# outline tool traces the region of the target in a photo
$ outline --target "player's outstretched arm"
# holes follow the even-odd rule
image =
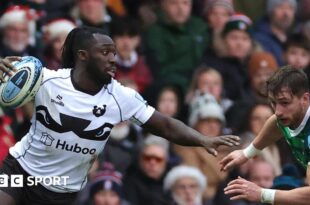
[[[251,182],[239,177],[238,179],[231,181],[228,185],[224,190],[225,194],[231,195],[231,200],[235,200],[244,199],[253,202],[258,202],[270,204],[281,205],[308,205],[310,200],[310,186],[295,189],[287,191],[282,190],[264,189]]]
[[[215,156],[217,155],[216,148],[221,145],[232,146],[239,145],[239,137],[230,135],[226,136],[212,137],[213,138],[205,136],[191,128],[186,125],[180,121],[163,115],[159,112],[155,111],[151,118],[142,126],[153,134],[163,137],[172,142],[180,145],[189,146],[200,146],[205,148],[211,154]]]
[[[16,70],[12,64],[11,63],[15,61],[20,61],[22,58],[18,56],[7,56],[9,57],[1,58],[0,59],[0,78],[1,82],[4,82],[3,73],[5,73],[10,76],[14,75],[13,74],[12,71],[16,71]]]
[[[249,158],[253,157],[258,154],[261,150],[268,146],[272,144],[281,138],[281,133],[278,127],[277,126],[277,120],[275,115],[273,115],[267,120],[262,129],[260,132],[249,146],[243,150],[236,150],[232,152],[221,160],[220,163],[221,167],[221,171],[226,171],[231,169],[236,166],[238,166],[246,162]]]

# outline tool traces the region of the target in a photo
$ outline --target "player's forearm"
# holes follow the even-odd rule
[[[275,114],[268,119],[258,135],[255,138],[253,142],[253,144],[257,149],[261,150],[270,145],[274,143],[281,138],[282,135],[277,125],[276,118]]]
[[[170,118],[167,122],[167,131],[164,137],[173,142],[180,145],[193,146],[202,146],[207,137],[201,134],[195,130],[187,126],[182,122],[178,120]]]
[[[310,199],[310,187],[308,186],[306,187],[295,189],[288,191],[283,191],[277,190],[275,196],[275,205],[293,205],[291,204],[298,205],[309,205]]]

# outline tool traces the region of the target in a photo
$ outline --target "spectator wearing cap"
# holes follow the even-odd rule
[[[183,165],[179,165],[170,170],[164,180],[164,187],[165,191],[170,192],[172,197],[173,201],[170,205],[201,205],[205,204],[203,201],[202,195],[207,185],[207,179],[200,170],[194,167]]]
[[[194,69],[199,63],[207,45],[208,35],[207,25],[203,20],[196,17],[191,16],[192,0],[161,0],[161,8],[156,23],[150,26],[146,31],[144,41],[145,39],[145,53],[147,58],[147,62],[153,72],[154,82],[160,85],[164,81],[167,83],[174,83],[186,90],[189,84],[189,81]]]
[[[206,1],[205,7],[204,9],[203,16],[207,22],[210,27],[209,29],[211,40],[211,46],[213,50],[218,54],[216,55],[222,56],[225,52],[225,48],[223,40],[221,36],[221,33],[224,28],[230,17],[230,16],[234,14],[234,9],[232,0],[208,0],[210,1]]]
[[[35,40],[35,21],[36,15],[35,11],[28,7],[24,6],[15,5],[8,8],[5,12],[0,18],[0,26],[2,37],[0,44],[1,49],[0,50],[0,56],[4,57],[7,56],[24,56],[29,55],[38,56],[38,52],[36,47],[34,46]]]
[[[221,149],[217,157],[212,156],[205,153],[205,150],[197,147],[190,148],[186,148],[181,146],[175,145],[174,150],[175,148],[176,153],[180,155],[182,159],[184,164],[198,168],[208,179],[208,188],[204,190],[203,197],[207,201],[212,199],[216,191],[218,184],[226,178],[227,173],[223,172],[219,172],[219,166],[218,161],[227,154],[229,150],[225,149],[226,148]],[[207,94],[194,98],[190,106],[189,126],[190,125],[199,132],[207,136],[216,137],[222,134],[223,129],[225,124],[225,118],[223,110],[212,95]]]
[[[224,90],[226,97],[234,101],[244,101],[248,100],[249,93],[248,84],[248,78],[246,68],[246,62],[248,57],[252,51],[253,47],[250,31],[251,20],[243,14],[237,14],[230,17],[230,20],[226,24],[222,33],[222,37],[225,44],[226,52],[224,56],[219,56],[211,50],[207,50],[203,59],[203,63],[210,67],[212,67],[219,71],[222,76],[224,84]]]
[[[254,27],[253,38],[259,43],[260,43],[264,50],[273,54],[275,57],[279,66],[284,66],[283,53],[283,44],[286,42],[289,31],[294,21],[294,18],[297,7],[297,3],[296,0],[268,0],[267,7],[267,16],[263,17]]]
[[[272,188],[271,186],[272,189],[289,190],[305,186],[305,183],[304,183],[300,173],[299,172],[296,166],[293,164],[287,163],[289,164],[285,164],[282,169],[282,174],[274,178]]]
[[[65,40],[69,32],[77,26],[71,21],[67,19],[56,19],[46,24],[43,28],[43,34],[45,42],[44,55],[44,59],[46,67],[53,70],[57,70],[57,69],[62,67],[61,64],[61,58],[62,48]]]
[[[137,160],[137,164],[133,164],[127,172],[124,178],[124,186],[125,196],[128,201],[132,204],[137,205],[143,205],[147,204],[152,205],[159,205],[166,204],[166,197],[163,188],[163,178],[165,177],[167,166],[168,153],[168,149],[169,143],[164,139],[153,135],[149,135],[145,140],[142,148],[140,152]]]
[[[249,60],[248,67],[250,81],[251,85],[251,89],[252,93],[253,103],[257,103],[258,102],[263,103],[267,103],[268,102],[266,94],[264,91],[265,87],[265,84],[268,78],[278,69],[278,65],[275,58],[274,58],[272,54],[265,52],[257,52],[252,54]]]
[[[127,202],[122,198],[123,192],[122,176],[119,172],[111,170],[104,170],[102,171],[97,173],[97,174],[94,179],[90,183],[90,197],[92,204],[93,205],[128,205],[128,202]]]

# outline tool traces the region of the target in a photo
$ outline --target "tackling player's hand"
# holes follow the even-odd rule
[[[12,76],[13,74],[12,70],[13,71],[15,72],[17,71],[12,64],[12,62],[17,61],[19,61],[23,58],[16,56],[9,56],[5,58],[0,58],[0,78],[1,82],[5,82],[4,75],[7,75]]]
[[[234,167],[240,165],[244,163],[248,160],[245,156],[243,152],[243,150],[235,150],[225,157],[220,161],[221,169],[219,170],[224,171],[225,171],[229,170]]]
[[[231,135],[228,135],[224,136],[220,136],[212,138],[206,138],[209,139],[205,142],[204,146],[208,152],[209,153],[213,155],[213,156],[217,156],[217,154],[218,154],[216,149],[221,145],[230,146],[235,146],[239,145],[240,138],[237,136]]]
[[[230,182],[224,189],[224,193],[227,195],[234,195],[229,199],[234,200],[239,200],[244,199],[248,200],[252,202],[260,202],[261,200],[261,198],[262,188],[257,185],[254,183],[246,180],[240,177],[237,178],[239,179],[236,179]]]

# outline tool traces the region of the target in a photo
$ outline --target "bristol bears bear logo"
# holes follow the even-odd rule
[[[94,106],[93,110],[93,114],[97,117],[103,116],[105,114],[106,110],[106,105],[103,105],[103,107]]]

